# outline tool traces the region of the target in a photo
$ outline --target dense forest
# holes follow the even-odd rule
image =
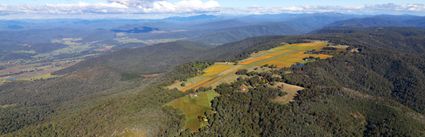
[[[292,136],[423,136],[425,127],[422,115],[415,112],[395,102],[366,94],[347,88],[335,86],[314,86],[302,91],[295,101],[288,105],[280,105],[271,101],[272,98],[282,95],[280,90],[275,88],[269,87],[271,83],[281,81],[278,79],[273,79],[267,78],[273,74],[260,74],[251,75],[248,79],[240,79],[234,83],[221,85],[215,89],[222,95],[211,102],[216,113],[209,115],[209,127],[202,129],[194,134],[189,131],[179,133],[178,136],[279,136],[283,135]],[[249,93],[238,92],[242,84],[250,86]],[[177,134],[172,132],[166,132],[165,136],[171,136]],[[276,74],[280,71],[272,71]],[[169,129],[171,130],[178,131],[178,129]]]
[[[425,59],[423,53],[425,46],[424,42],[425,31],[417,28],[329,28],[313,34],[297,36],[276,36],[251,38],[241,41],[208,48],[197,43],[181,42],[117,52],[88,60],[61,72],[65,77],[26,83],[12,83],[1,86],[0,96],[3,104],[12,104],[1,111],[1,135],[8,136],[121,136],[138,133],[149,136],[319,136],[425,136]],[[247,75],[233,83],[219,85],[215,90],[221,95],[212,101],[212,108],[215,113],[207,114],[209,125],[193,133],[188,130],[183,130],[182,117],[174,110],[162,106],[174,99],[189,94],[163,88],[176,80],[183,80],[201,74],[202,70],[216,61],[235,61],[248,57],[250,53],[268,49],[287,43],[296,43],[310,40],[325,40],[335,44],[342,44],[357,48],[359,52],[347,52],[325,60],[319,60],[302,66],[260,73],[239,72],[238,75]],[[305,87],[291,104],[284,105],[275,103],[270,100],[284,94],[270,85],[276,82],[284,82]],[[241,84],[249,86],[249,92],[239,92]],[[27,94],[34,91],[38,94]],[[200,90],[192,92],[202,92],[206,90]],[[159,57],[166,54],[166,58]],[[39,98],[46,98],[40,102]],[[54,92],[60,90],[61,94]]]

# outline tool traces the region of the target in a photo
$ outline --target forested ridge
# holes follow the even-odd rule
[[[86,95],[83,89],[91,89],[82,86],[80,95],[89,98],[70,106],[62,105],[51,107],[33,113],[35,121],[23,120],[27,122],[16,126],[12,119],[21,118],[30,118],[28,114],[16,117],[12,111],[3,111],[2,124],[2,134],[7,136],[123,136],[130,134],[152,136],[425,136],[424,100],[425,96],[425,61],[423,53],[425,31],[417,28],[333,28],[319,31],[315,34],[296,36],[279,36],[251,38],[238,42],[231,43],[208,49],[179,46],[173,57],[174,64],[151,68],[165,68],[163,69],[144,69],[143,65],[157,64],[154,62],[148,62],[136,52],[121,52],[118,62],[111,62],[114,54],[98,58],[102,65],[80,64],[75,68],[62,72],[71,76],[93,76],[82,83],[94,80],[93,89],[100,89],[99,93]],[[285,43],[296,43],[311,40],[325,40],[335,44],[342,44],[357,48],[360,52],[348,52],[329,59],[309,63],[303,66],[260,73],[251,73],[233,83],[220,85],[214,90],[221,95],[212,101],[212,107],[215,113],[207,114],[209,125],[194,133],[183,129],[182,118],[175,110],[163,107],[163,105],[179,97],[190,94],[162,88],[176,80],[183,80],[201,74],[204,69],[216,61],[233,61],[245,58],[251,53],[272,48]],[[271,86],[274,82],[284,82],[305,87],[291,104],[283,105],[275,103],[270,99],[284,95],[281,91]],[[39,83],[12,83],[3,86],[0,93],[5,98],[11,97],[12,90],[23,92],[25,88],[39,89],[41,91],[55,87]],[[29,112],[29,110],[19,111],[20,103],[8,103],[18,106],[6,108],[19,112]],[[238,92],[242,84],[248,86],[249,92]],[[104,70],[102,75],[92,75],[93,70]],[[152,73],[160,73],[154,78],[142,77]],[[34,101],[27,101],[23,105],[42,107],[42,105],[31,105]],[[158,50],[157,54],[164,54],[175,50]],[[55,92],[45,92],[53,97]],[[127,68],[135,65],[140,69]],[[120,59],[134,59],[129,62]],[[131,73],[123,75],[128,69]],[[189,53],[184,49],[193,49]],[[204,89],[192,92],[204,92]],[[106,83],[110,80],[116,81],[112,83]],[[71,77],[77,79],[86,77]],[[69,98],[72,103],[75,98]],[[170,48],[160,46],[156,48]],[[47,114],[38,115],[39,112]],[[127,55],[121,53],[132,53]]]
[[[79,110],[81,106],[90,106],[98,103],[91,101],[101,98],[119,94],[127,95],[129,90],[140,90],[155,82],[156,77],[160,76],[162,72],[167,72],[173,69],[173,67],[182,63],[187,63],[194,59],[200,51],[204,50],[205,46],[199,46],[194,43],[181,41],[173,43],[161,44],[156,47],[150,47],[135,49],[128,49],[95,58],[89,59],[67,69],[55,72],[64,76],[59,78],[40,80],[32,82],[17,82],[5,84],[0,86],[0,103],[6,107],[0,109],[1,120],[1,134],[9,133],[43,121],[54,121],[50,118],[56,115],[58,110],[61,112],[65,110]],[[185,74],[177,74],[173,77],[180,77]]]
[[[305,87],[305,90],[300,91],[294,102],[288,105],[280,105],[272,102],[271,99],[280,95],[280,91],[268,85],[281,80],[269,81],[264,75],[258,74],[247,79],[241,79],[231,84],[223,84],[215,89],[221,95],[212,102],[215,113],[208,115],[209,127],[202,129],[194,134],[189,131],[173,133],[182,136],[310,136],[425,136],[425,123],[423,103],[424,92],[423,85],[424,76],[423,55],[416,52],[425,45],[417,44],[423,42],[422,30],[415,31],[410,28],[370,28],[362,30],[343,29],[338,31],[348,32],[306,36],[276,39],[275,44],[287,39],[296,40],[318,39],[327,40],[335,43],[349,45],[359,49],[360,53],[345,53],[330,59],[309,63],[303,67],[295,67],[284,70],[292,72],[283,75],[281,81]],[[239,92],[241,84],[249,85],[249,93]],[[278,71],[272,71],[268,73],[283,74]],[[174,132],[178,129],[169,129]],[[409,46],[413,44],[415,48]]]

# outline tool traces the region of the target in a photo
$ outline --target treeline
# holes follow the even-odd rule
[[[305,42],[306,39],[302,38],[296,38],[292,39],[288,37],[276,36],[270,36],[268,37],[259,37],[249,38],[242,41],[235,42],[222,45],[209,50],[201,56],[202,61],[203,60],[220,61],[238,61],[246,58],[250,56],[250,54],[256,52],[264,50],[266,50],[279,46],[285,43],[296,43]]]
[[[165,77],[166,79],[167,77],[168,81],[173,82],[176,80],[183,81],[188,79],[189,78],[194,77],[203,73],[203,70],[210,66],[214,64],[214,62],[208,62],[194,61],[196,62],[192,62],[180,65],[176,67],[170,72],[167,73]]]

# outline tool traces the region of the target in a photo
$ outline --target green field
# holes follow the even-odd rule
[[[213,91],[208,91],[206,92],[202,92],[185,96],[172,101],[172,102],[166,104],[166,105],[178,110],[184,114],[185,122],[185,128],[191,129],[192,133],[197,131],[208,124],[208,122],[204,114],[207,113],[211,112],[212,108],[211,107],[211,102],[215,97],[219,95],[219,94]]]

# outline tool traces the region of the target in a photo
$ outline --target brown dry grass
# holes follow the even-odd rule
[[[305,89],[302,87],[297,86],[284,83],[281,82],[281,83],[276,84],[276,87],[280,89],[284,92],[286,93],[286,95],[272,99],[272,101],[281,104],[287,104],[293,101],[294,97],[298,95],[298,91]]]

